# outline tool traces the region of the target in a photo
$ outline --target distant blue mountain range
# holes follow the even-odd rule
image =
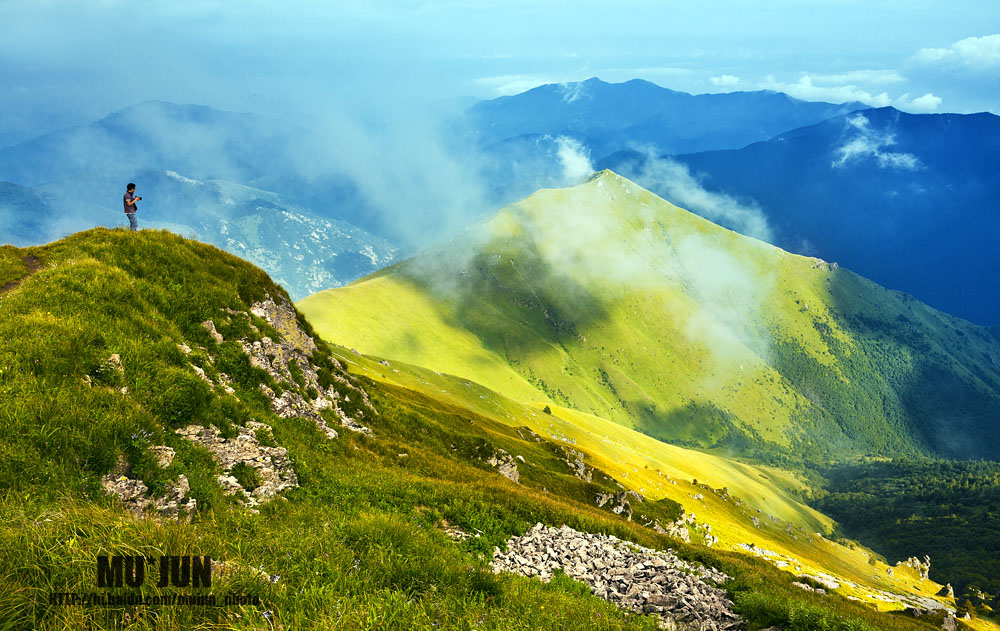
[[[887,287],[908,292],[930,305],[979,324],[1000,323],[1000,175],[1000,117],[990,114],[906,114],[890,107],[853,113],[784,133],[770,140],[735,150],[694,153],[670,158],[698,175],[704,188],[758,204],[773,228],[774,243],[788,250],[835,261]],[[622,150],[598,162],[599,167],[613,169],[655,190],[662,185],[649,165],[650,155]]]
[[[484,146],[524,137],[569,136],[579,141],[597,158],[625,149],[646,148],[656,153],[685,153],[742,147],[753,142],[768,139],[780,133],[867,107],[860,103],[835,104],[800,101],[780,92],[762,91],[694,95],[664,88],[643,79],[614,84],[593,78],[577,83],[545,85],[517,95],[480,102],[467,111],[466,120],[471,139]]]
[[[1000,324],[1000,235],[1000,118],[994,115],[906,114],[892,108],[870,109],[859,103],[832,104],[803,102],[773,91],[694,95],[673,91],[639,79],[615,85],[591,78],[579,83],[545,85],[518,95],[482,102],[469,109],[462,122],[465,140],[481,145],[484,176],[500,198],[514,199],[540,187],[572,184],[574,160],[588,160],[595,169],[610,168],[685,207],[728,227],[764,238],[787,250],[835,261],[888,287],[907,292],[937,308],[981,324]],[[752,210],[768,226],[766,231],[747,230],[747,224],[709,211],[697,198],[715,195]],[[663,180],[680,172],[700,194],[677,198],[678,182]],[[666,163],[675,169],[652,168]]]

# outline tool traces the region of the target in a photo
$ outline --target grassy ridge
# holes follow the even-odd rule
[[[776,624],[808,629],[931,629],[935,621],[888,616],[835,596],[822,598],[791,587],[789,576],[746,556],[683,546],[592,505],[593,492],[614,486],[599,470],[590,485],[571,475],[551,442],[524,438],[516,429],[452,403],[397,386],[364,381],[381,415],[370,423],[375,437],[344,431],[337,440],[327,440],[310,419],[276,417],[258,392],[269,377],[238,358],[231,339],[254,335],[245,318],[225,316],[265,297],[283,295],[261,271],[213,248],[164,233],[95,230],[45,247],[11,251],[16,257],[37,256],[43,268],[0,297],[0,443],[0,618],[4,629],[117,628],[417,628],[552,629],[583,626],[596,629],[654,629],[653,619],[625,614],[563,578],[547,583],[489,573],[483,553],[537,521],[614,534],[650,546],[674,545],[682,556],[719,566],[736,578],[729,591],[754,628]],[[51,605],[50,591],[93,591],[96,555],[113,554],[208,554],[225,561],[212,580],[215,593],[256,594],[264,604],[214,608],[142,606],[84,608]],[[171,429],[190,422],[211,423],[224,430],[253,418],[272,427],[275,442],[287,448],[301,485],[252,514],[222,492],[215,479],[221,470],[203,448],[180,441]],[[96,489],[96,482],[123,458],[152,489],[180,472],[188,476],[200,509],[190,523],[136,518]],[[499,448],[525,457],[520,485],[499,476],[478,455]],[[230,375],[236,397],[210,387],[194,375],[193,361]],[[173,463],[165,471],[148,462],[148,445],[165,443],[178,449]],[[665,501],[644,504],[646,516],[669,520],[677,504]],[[441,531],[446,523],[480,536],[455,544]],[[227,341],[219,344],[200,324],[211,317]],[[332,367],[331,349],[321,342],[313,361]],[[122,372],[107,367],[112,352],[121,356]],[[258,334],[280,335],[257,319]],[[179,352],[181,342],[195,349],[190,357]]]
[[[553,403],[606,418],[674,444],[722,450],[777,464],[822,463],[868,454],[901,456],[994,457],[1000,453],[1000,436],[983,430],[1000,411],[1000,345],[989,330],[933,310],[900,293],[889,291],[832,264],[795,255],[725,230],[676,207],[608,171],[585,184],[568,189],[542,191],[505,209],[469,234],[348,287],[320,292],[298,304],[321,334],[367,353],[462,376],[521,400]]]
[[[816,531],[828,532],[835,526],[829,517],[806,506],[800,498],[810,496],[813,482],[807,482],[787,471],[747,464],[690,449],[671,446],[607,420],[549,404],[550,414],[543,413],[543,406],[518,403],[466,379],[443,374],[399,362],[373,359],[334,347],[333,353],[353,371],[383,382],[398,385],[469,410],[515,428],[525,428],[584,454],[586,464],[608,473],[627,487],[655,500],[665,498],[676,502],[711,526],[711,533],[720,538],[716,548],[746,552],[742,545],[751,544],[795,560],[803,572],[826,572],[859,585],[844,592],[872,605],[893,608],[876,596],[877,590],[933,596],[941,586],[904,571],[888,574],[889,565],[868,549],[848,541],[838,543],[816,535]]]

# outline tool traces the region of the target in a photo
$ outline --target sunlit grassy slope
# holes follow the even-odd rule
[[[578,187],[537,192],[444,245],[345,287],[308,296],[298,306],[322,335],[363,352],[465,377],[519,400],[551,403],[611,420],[673,444],[709,448],[770,462],[824,462],[866,454],[998,457],[1000,435],[987,429],[1000,412],[1000,342],[989,330],[933,310],[906,295],[883,288],[827,262],[795,255],[723,229],[667,202],[607,170]]]
[[[889,616],[833,595],[809,594],[792,585],[792,577],[746,554],[686,546],[642,526],[648,520],[672,520],[680,510],[657,475],[628,470],[630,460],[642,456],[665,473],[711,470],[713,486],[731,478],[749,493],[775,494],[770,511],[822,524],[823,519],[781,497],[779,478],[680,449],[644,454],[651,441],[621,426],[556,407],[551,418],[536,407],[515,403],[472,383],[417,368],[387,366],[321,341],[311,355],[322,380],[338,390],[344,410],[355,415],[361,404],[333,359],[350,359],[353,373],[399,375],[376,382],[357,376],[379,414],[364,417],[372,436],[346,430],[332,440],[311,419],[276,416],[260,386],[311,397],[301,382],[273,377],[250,363],[237,339],[281,341],[285,335],[247,311],[266,296],[281,300],[288,296],[260,270],[217,249],[164,232],[93,230],[40,248],[0,248],[0,627],[6,629],[518,629],[655,629],[655,619],[626,614],[563,576],[548,583],[489,571],[492,548],[537,522],[611,534],[648,546],[673,547],[684,557],[721,568],[734,578],[724,586],[752,629],[774,626],[810,630],[935,629],[942,618]],[[256,595],[262,604],[207,607],[147,605],[59,606],[49,599],[53,592],[93,593],[96,557],[116,554],[213,556],[212,594]],[[285,448],[299,484],[253,512],[220,486],[221,466],[205,448],[182,439],[174,430],[187,424],[213,425],[230,438],[249,421],[260,422],[256,438]],[[112,471],[140,480],[156,495],[184,474],[198,509],[189,521],[135,516],[101,490],[100,480]],[[595,493],[618,491],[618,483],[647,487],[648,500],[636,506],[632,522],[594,504]],[[595,469],[591,483],[573,476],[566,464],[560,432],[589,425],[593,432],[579,434],[578,445]],[[676,494],[703,492],[703,515],[739,515],[739,509],[711,490],[681,480]],[[519,484],[499,475],[482,457],[499,449],[518,455]],[[605,434],[618,445],[621,460],[598,460],[597,447]],[[173,461],[163,469],[148,451],[157,444],[175,449]],[[458,543],[444,533],[446,524],[477,535]],[[152,598],[176,593],[147,582],[141,593]],[[199,373],[220,378],[227,373],[233,390],[206,383]],[[221,342],[201,324],[212,318]],[[116,596],[137,594],[138,588],[111,589]],[[533,425],[541,436],[529,435],[520,425]],[[106,368],[116,354],[122,370]],[[206,595],[207,587],[182,593]]]
[[[608,420],[549,404],[550,414],[543,412],[543,405],[519,403],[467,379],[445,374],[401,362],[368,357],[334,346],[333,353],[355,373],[420,392],[516,428],[527,429],[583,454],[587,466],[609,473],[626,488],[639,492],[650,500],[670,499],[696,515],[697,523],[711,526],[710,533],[720,539],[715,547],[747,554],[749,544],[768,552],[767,559],[794,575],[827,573],[843,583],[841,592],[885,610],[901,609],[897,596],[883,600],[884,593],[933,597],[941,587],[905,568],[890,575],[884,559],[859,545],[834,543],[827,537],[833,521],[802,503],[796,494],[807,486],[787,471],[743,463],[662,442]],[[700,526],[692,541],[709,532]]]

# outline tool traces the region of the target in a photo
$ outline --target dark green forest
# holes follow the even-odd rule
[[[980,461],[902,460],[890,462],[870,462],[827,470],[825,475],[829,482],[827,493],[816,497],[812,504],[838,521],[844,534],[882,553],[892,562],[927,555],[931,557],[930,578],[940,583],[952,583],[956,596],[985,591],[985,600],[995,605],[995,597],[1000,591],[1000,463]]]

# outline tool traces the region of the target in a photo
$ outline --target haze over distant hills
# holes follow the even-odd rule
[[[89,125],[57,131],[27,142],[0,149],[0,181],[12,182],[0,188],[0,222],[5,240],[18,245],[40,244],[95,225],[115,226],[124,222],[119,200],[128,181],[137,182],[141,196],[138,217],[142,226],[163,227],[220,246],[265,268],[296,297],[346,282],[394,261],[397,247],[342,218],[365,219],[364,205],[349,179],[322,173],[311,164],[304,132],[290,124],[254,115],[225,112],[202,106],[149,102],[121,110]]]
[[[800,101],[782,93],[767,91],[693,95],[668,89],[640,79],[613,84],[593,78],[581,82],[545,85],[517,95],[480,102],[469,109],[453,128],[462,141],[480,147],[483,178],[503,205],[545,187],[559,187],[576,183],[590,172],[590,162],[624,149],[636,149],[656,154],[738,148],[791,129],[866,107],[859,103],[835,104]]]
[[[116,201],[125,182],[137,181],[146,198],[139,210],[144,225],[166,227],[214,243],[263,266],[299,298],[322,288],[343,284],[393,261],[413,243],[397,243],[399,218],[413,218],[411,187],[435,188],[425,213],[419,244],[539,189],[581,182],[596,166],[617,169],[657,193],[717,223],[798,252],[836,261],[887,286],[908,292],[938,308],[986,325],[1000,322],[997,257],[976,257],[1000,239],[995,208],[1000,194],[994,173],[1000,135],[995,115],[906,115],[891,109],[857,111],[861,104],[807,103],[773,91],[691,95],[637,80],[615,85],[592,79],[579,83],[543,86],[519,95],[479,103],[451,126],[442,146],[454,149],[452,170],[424,163],[360,184],[364,168],[346,176],[325,163],[323,141],[292,124],[253,115],[155,101],[124,109],[92,124],[55,132],[0,151],[0,225],[7,240],[22,245],[47,241],[93,225],[119,225],[123,220]],[[446,204],[459,205],[458,220],[438,221]],[[366,168],[379,169],[377,156],[364,162]],[[661,159],[688,150],[682,159]],[[255,212],[263,223],[244,219]]]
[[[773,234],[772,242],[788,250],[835,261],[890,288],[906,291],[932,306],[984,325],[1000,323],[1000,257],[990,255],[1000,242],[1000,178],[996,177],[1000,156],[1000,117],[989,114],[906,114],[890,107],[843,115],[739,149],[673,156],[666,163],[681,164],[697,175],[707,190],[756,205],[766,217]],[[643,153],[623,151],[600,161],[597,166],[615,169],[658,192],[665,193],[663,164]]]

